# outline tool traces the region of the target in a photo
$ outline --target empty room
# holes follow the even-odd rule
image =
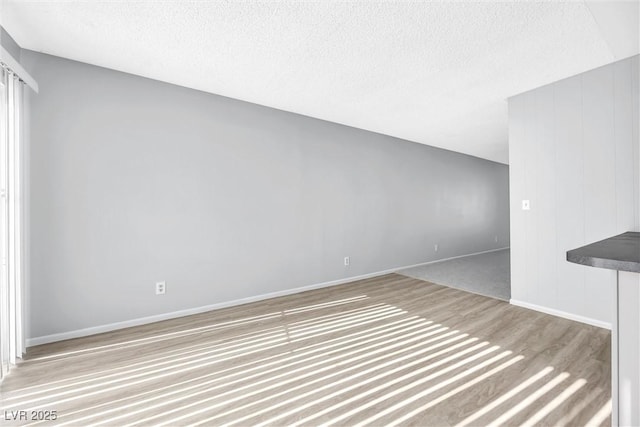
[[[640,0],[511,1],[245,0],[0,0],[0,426],[640,426]]]

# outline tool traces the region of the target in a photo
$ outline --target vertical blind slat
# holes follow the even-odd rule
[[[3,378],[8,372],[9,352],[8,343],[9,323],[7,286],[8,272],[7,254],[8,246],[8,227],[6,222],[6,218],[8,213],[7,204],[6,179],[7,179],[7,155],[8,125],[7,116],[8,112],[7,95],[8,73],[2,68],[2,79],[0,82],[0,259],[1,263],[0,268],[0,374]]]
[[[18,357],[22,357],[25,353],[24,344],[23,327],[24,323],[23,314],[23,308],[22,304],[24,291],[23,280],[23,270],[24,266],[23,259],[23,241],[24,237],[23,228],[23,164],[22,122],[23,106],[23,90],[24,84],[20,81],[15,84],[15,111],[14,124],[15,128],[16,164],[16,188],[15,192],[16,196],[16,208],[15,213],[17,238],[15,251],[16,255],[16,283],[17,283],[15,304],[16,308],[16,353]]]
[[[0,83],[0,230],[0,249],[2,261],[0,283],[0,378],[4,377],[10,368],[24,353],[22,294],[23,261],[22,204],[22,131],[22,83],[10,70],[2,69],[2,79]]]

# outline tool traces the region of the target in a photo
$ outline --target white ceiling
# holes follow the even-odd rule
[[[507,163],[508,159],[506,98],[531,89],[638,53],[638,1],[616,2],[556,2],[296,1],[5,1],[1,23],[22,47],[326,120]]]

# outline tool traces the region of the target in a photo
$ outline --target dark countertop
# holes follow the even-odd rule
[[[567,261],[579,264],[607,269],[634,272],[640,273],[640,232],[628,232],[606,239],[575,249],[567,251]]]

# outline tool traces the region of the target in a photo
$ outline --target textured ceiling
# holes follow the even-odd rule
[[[326,120],[507,163],[508,159],[506,98],[516,94],[638,53],[638,2],[539,2],[303,1],[83,1],[5,1],[1,23],[22,47]]]

